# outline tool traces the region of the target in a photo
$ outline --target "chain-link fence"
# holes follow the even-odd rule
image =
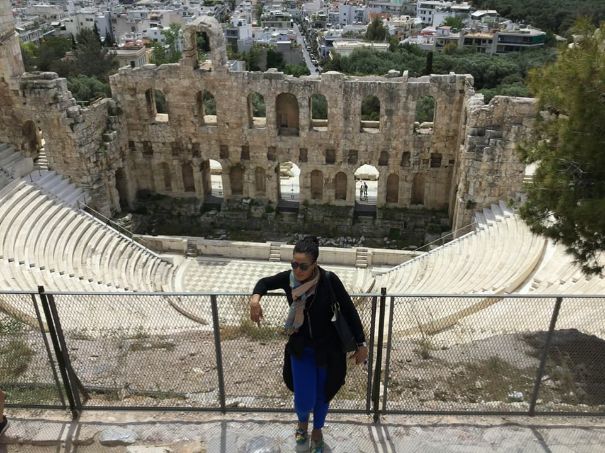
[[[284,294],[267,294],[262,301],[264,319],[260,327],[249,320],[248,294],[41,293],[0,293],[0,386],[7,394],[7,403],[17,407],[69,407],[75,411],[92,408],[236,411],[292,411],[292,396],[281,379],[286,338],[283,328],[288,306]],[[352,296],[367,335],[371,355],[366,366],[349,365],[346,383],[331,403],[332,410],[343,412],[389,413],[566,413],[602,413],[605,409],[605,326],[602,319],[605,297],[453,296],[366,295]]]

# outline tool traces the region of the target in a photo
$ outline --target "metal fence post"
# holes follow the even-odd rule
[[[545,367],[555,327],[558,317],[562,302],[562,298],[557,296],[552,315],[549,328],[543,349],[535,382],[528,412],[529,416],[534,416],[536,403],[538,396]]]
[[[68,369],[68,364],[65,359],[66,359],[67,351],[62,350],[61,343],[54,319],[50,308],[49,299],[45,291],[43,286],[39,286],[38,289],[39,294],[46,320],[48,329],[51,339],[65,390],[66,395],[69,403],[69,407],[74,419],[79,415],[79,406],[76,402],[75,390],[70,380]]]
[[[57,372],[55,361],[53,357],[44,326],[44,325],[38,304],[34,294],[32,292],[32,301],[38,322],[39,327],[41,336],[46,350],[49,362],[51,367],[52,373],[62,406],[64,407],[66,406],[65,397]],[[43,291],[43,287],[41,287]]]
[[[220,335],[220,330],[217,300],[215,293],[209,297],[211,297],[211,305],[212,315],[216,357],[218,378],[219,396],[219,402],[222,413],[226,413],[226,408],[224,378],[224,372],[222,360],[222,353]]]
[[[379,315],[378,334],[376,358],[376,365],[374,371],[374,375],[372,392],[373,410],[373,419],[374,423],[378,423],[380,412],[380,391],[381,377],[382,357],[384,321],[386,300],[386,288],[381,288]]]
[[[377,300],[376,296],[372,296],[371,310],[370,333],[368,348],[369,346],[368,359],[367,378],[366,401],[366,412],[369,416],[371,410],[372,380],[373,364],[374,352],[373,354],[374,345],[375,327],[375,323],[377,304]]]
[[[392,340],[393,322],[395,302],[395,298],[391,296],[390,300],[389,315],[387,335],[386,355],[385,362],[384,385],[384,391],[382,405],[382,413],[386,412],[387,400],[388,389],[389,381],[390,359],[391,352],[392,346]]]

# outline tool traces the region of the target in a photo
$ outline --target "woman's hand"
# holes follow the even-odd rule
[[[260,302],[261,296],[258,294],[254,294],[249,298],[250,312],[250,319],[254,322],[260,327],[260,321],[263,317],[262,306],[261,308]]]
[[[367,346],[359,346],[356,352],[351,355],[350,358],[352,360],[354,359],[356,364],[360,364],[365,362],[367,360],[368,354],[368,350]]]

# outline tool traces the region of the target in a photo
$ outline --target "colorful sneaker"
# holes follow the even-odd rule
[[[5,433],[8,428],[9,424],[8,420],[5,415],[4,417],[3,415],[3,419],[1,423],[0,424],[0,436],[1,436]]]
[[[322,438],[321,440],[317,441],[311,440],[310,445],[310,452],[313,453],[324,453],[324,443]]]
[[[295,436],[296,444],[299,445],[305,445],[308,440],[308,432],[302,429],[297,429],[295,432]]]

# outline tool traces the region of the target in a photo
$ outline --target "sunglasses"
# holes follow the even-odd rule
[[[295,269],[300,268],[301,271],[306,271],[312,267],[313,265],[314,264],[301,263],[295,262],[297,261],[292,261],[291,264],[292,269]]]

